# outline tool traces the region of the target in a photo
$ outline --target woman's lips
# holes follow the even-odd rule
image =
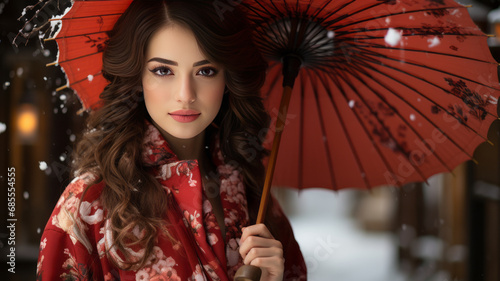
[[[195,121],[200,115],[201,113],[197,111],[193,110],[179,110],[172,112],[168,113],[175,121],[183,123],[187,123]]]

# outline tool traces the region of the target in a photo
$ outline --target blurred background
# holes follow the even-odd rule
[[[352,189],[336,192],[319,189],[300,190],[278,189],[273,190],[289,217],[308,266],[309,280],[384,281],[415,280],[500,281],[500,119],[490,127],[489,138],[495,145],[482,144],[476,151],[474,156],[478,163],[466,162],[449,174],[436,175],[424,183],[410,184],[402,188],[380,187],[369,191]],[[0,280],[34,280],[39,241],[45,225],[59,196],[71,179],[70,156],[75,142],[79,137],[85,118],[85,113],[79,112],[81,105],[71,90],[55,91],[67,82],[58,67],[45,65],[56,60],[57,50],[54,42],[46,42],[43,47],[37,38],[17,38],[18,46],[10,44],[24,24],[18,20],[26,6],[35,4],[37,0],[0,0],[0,193]],[[476,23],[485,33],[496,35],[489,38],[490,49],[496,60],[500,62],[500,2],[496,0],[469,1],[461,0],[461,4],[470,4],[469,12]],[[16,274],[8,273],[9,238],[10,232],[7,228],[8,204],[8,170],[15,167]],[[41,22],[53,11],[49,9],[33,19]],[[64,10],[65,1],[57,1],[51,6]]]

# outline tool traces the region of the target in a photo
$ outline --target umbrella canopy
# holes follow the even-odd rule
[[[451,0],[369,0],[357,1],[251,0],[242,3],[254,25],[256,42],[271,63],[267,81],[263,93],[270,112],[276,117],[284,112],[278,106],[281,98],[282,62],[285,57],[293,56],[300,60],[300,70],[291,96],[283,139],[276,162],[273,184],[298,188],[319,187],[338,189],[353,187],[368,188],[381,185],[402,185],[409,182],[424,181],[433,174],[450,171],[459,164],[471,158],[476,147],[487,140],[487,133],[491,123],[498,118],[497,103],[500,92],[497,73],[498,65],[492,57],[487,44],[487,37],[472,21],[465,7]]]
[[[118,19],[129,6],[132,0],[119,0],[85,1],[76,0],[71,7],[62,16],[52,19],[51,21],[62,23],[58,31],[53,38],[48,40],[56,40],[59,52],[58,53],[57,61],[49,65],[60,65],[66,76],[67,84],[57,90],[60,90],[70,87],[76,92],[82,104],[84,109],[90,109],[96,106],[99,99],[99,95],[108,83],[102,75],[101,71],[102,65],[102,52],[105,46],[105,42],[108,38],[107,31],[111,30]]]
[[[280,114],[286,126],[274,176],[273,184],[300,188],[321,187],[336,189],[351,187],[369,188],[380,185],[400,185],[415,181],[422,181],[436,173],[450,171],[461,162],[471,158],[475,148],[486,139],[488,129],[493,120],[497,120],[497,101],[500,94],[497,75],[497,66],[488,49],[486,37],[471,20],[465,7],[451,0],[347,0],[337,1],[315,0],[250,0],[240,2],[255,27],[255,40],[271,63],[263,94],[270,113],[276,118]],[[62,67],[67,77],[67,85],[76,91],[85,109],[94,108],[107,82],[101,74],[102,54],[109,31],[132,0],[76,1],[66,13],[53,21],[62,23],[59,31],[54,37],[60,50],[56,63]],[[299,62],[300,70],[290,97],[289,113],[286,119],[278,105],[281,98],[282,61],[286,57],[292,57]],[[230,12],[230,6],[224,5],[219,13]]]

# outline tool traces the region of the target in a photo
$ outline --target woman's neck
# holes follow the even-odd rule
[[[179,160],[203,160],[205,157],[204,147],[205,145],[205,133],[203,132],[196,136],[192,138],[188,139],[183,139],[177,138],[169,134],[165,131],[159,128],[161,133],[168,143],[173,152],[175,153]]]
[[[206,150],[205,137],[205,130],[195,137],[188,139],[183,139],[177,138],[168,133],[156,124],[155,125],[168,143],[170,147],[175,154],[179,160],[197,160],[199,164],[201,172],[203,177],[206,177],[214,168],[209,156]]]

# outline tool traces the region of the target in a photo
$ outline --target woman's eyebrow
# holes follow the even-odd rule
[[[149,62],[154,61],[169,65],[178,66],[178,62],[162,58],[154,57],[147,61]],[[195,62],[193,65],[193,67],[202,66],[200,65],[210,64],[210,61],[206,60],[200,60],[202,61]]]
[[[210,64],[210,61],[206,60],[202,60],[202,61],[195,62],[193,65],[193,67],[202,66],[200,65]]]
[[[171,65],[178,66],[178,63],[174,61],[162,58],[154,57],[147,61],[150,62],[155,61],[165,64]]]

